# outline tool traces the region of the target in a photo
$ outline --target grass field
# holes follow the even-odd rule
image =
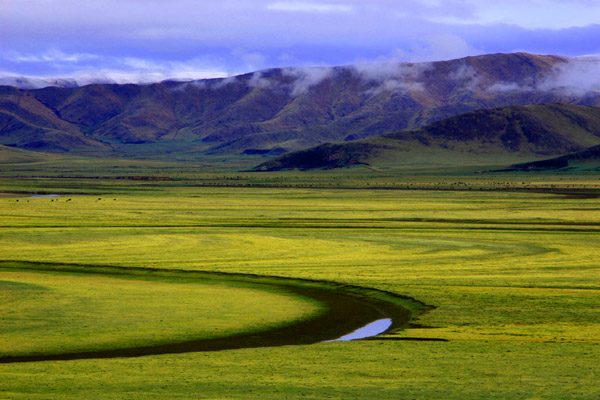
[[[598,399],[600,353],[600,207],[596,196],[599,182],[596,175],[421,176],[377,176],[371,188],[363,175],[373,172],[338,171],[346,178],[338,182],[333,170],[306,176],[299,172],[266,175],[226,175],[231,179],[211,181],[209,175],[156,182],[119,179],[69,179],[57,177],[6,178],[0,182],[1,190],[12,195],[0,198],[0,254],[4,260],[246,273],[323,280],[374,288],[413,297],[436,307],[405,329],[377,340],[120,359],[63,361],[0,365],[0,398],[45,399],[86,398],[251,398],[538,399]],[[68,193],[59,198],[28,198],[25,193]],[[216,187],[215,182],[272,187]],[[40,277],[21,281],[41,286]],[[62,287],[57,277],[43,283]],[[0,271],[0,281],[16,281],[8,278]],[[415,339],[443,339],[448,341],[424,341]]]
[[[3,279],[0,283],[3,307],[0,312],[2,345],[0,356],[15,356],[103,350],[122,347],[149,346],[201,338],[209,338],[263,329],[307,317],[318,311],[318,306],[304,299],[253,288],[234,287],[225,284],[200,282],[191,279],[186,282],[151,279],[127,279],[112,276],[6,270],[0,272]]]

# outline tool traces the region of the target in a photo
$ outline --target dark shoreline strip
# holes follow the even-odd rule
[[[449,340],[448,339],[438,338],[431,338],[409,337],[380,337],[374,336],[376,337],[365,338],[360,340],[375,341],[413,341],[434,342],[449,342]]]
[[[290,293],[312,299],[326,306],[326,311],[311,319],[298,321],[289,325],[273,328],[267,330],[211,339],[204,339],[158,345],[96,351],[41,355],[0,357],[0,363],[10,363],[67,360],[147,356],[153,355],[226,350],[249,348],[312,344],[337,338],[378,319],[391,317],[392,325],[387,332],[406,326],[413,317],[412,313],[398,304],[368,295],[369,292],[389,296],[406,301],[412,301],[412,299],[377,290],[348,286],[326,282],[252,275],[181,271],[99,266],[87,266],[44,263],[14,262],[0,261],[0,267],[13,269],[75,273],[86,273],[130,277],[144,279],[143,272],[150,273],[150,277],[171,279],[195,277],[214,281],[239,282]],[[414,301],[415,309],[431,309],[422,303]],[[44,269],[43,265],[52,266]]]

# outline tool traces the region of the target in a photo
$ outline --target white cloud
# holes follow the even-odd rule
[[[79,85],[94,83],[151,83],[169,79],[178,80],[193,80],[226,77],[228,73],[213,66],[201,59],[193,59],[182,61],[149,60],[144,58],[103,56],[91,54],[67,54],[54,50],[50,50],[39,55],[14,53],[9,55],[14,62],[35,64],[51,62],[56,72],[52,74],[32,74],[4,73],[3,77],[20,77],[24,75],[39,85],[47,86],[56,80],[72,79]]]
[[[94,70],[86,70],[76,71],[64,77],[57,77],[52,79],[64,79],[69,78],[75,81],[79,85],[84,85],[92,83],[113,83],[124,84],[128,83],[145,84],[153,83],[168,80],[177,80],[186,81],[202,79],[221,78],[226,74],[220,72],[201,70],[194,70],[173,72],[165,71],[156,72],[146,71],[130,71],[114,69],[96,69]]]
[[[346,13],[355,10],[352,6],[344,4],[337,4],[314,2],[292,1],[283,1],[272,3],[267,5],[267,9],[273,11],[305,12],[314,13],[323,13],[342,12]]]
[[[286,52],[285,52],[281,54],[276,58],[279,60],[279,61],[285,64],[289,64],[291,63],[298,62],[297,58],[290,54]]]
[[[112,67],[102,68],[97,68],[92,65],[69,74],[80,81],[85,81],[91,79],[95,76],[100,76],[102,80],[111,81],[117,83],[150,83],[169,79],[178,80],[191,80],[217,78],[228,76],[227,72],[213,68],[205,63],[204,60],[194,59],[178,62],[159,60],[150,60],[130,57],[120,58],[113,57],[106,62]]]
[[[489,87],[486,91],[493,92],[509,92],[526,89],[527,90],[531,90],[531,88],[522,88],[518,83],[514,82],[497,82]]]
[[[574,58],[568,62],[560,65],[556,68],[553,75],[538,85],[538,88],[544,90],[560,90],[573,94],[582,95],[591,91],[600,91],[600,55],[593,55]]]
[[[402,56],[402,52],[396,51],[389,58],[380,57],[374,62],[359,62],[354,64],[351,68],[363,81],[375,85],[368,92],[368,94],[376,94],[386,91],[401,91],[424,90],[424,85],[422,81],[422,74],[431,68],[432,64],[428,63],[421,63],[415,64],[398,62],[396,58]]]
[[[440,33],[426,36],[416,42],[410,53],[411,61],[437,61],[454,59],[481,53],[480,51],[469,44],[466,40],[459,36],[451,33]]]
[[[573,27],[581,27],[598,23],[600,14],[600,2],[593,0],[589,1],[585,0],[517,0],[487,1],[469,0],[476,8],[476,18],[469,22],[484,24],[512,24],[531,29],[559,29]]]
[[[282,71],[284,75],[294,78],[291,95],[295,96],[305,93],[312,87],[320,83],[331,76],[333,72],[332,67],[297,67],[295,68],[284,68]]]
[[[52,48],[41,53],[36,54],[32,53],[23,53],[12,51],[8,51],[4,56],[5,59],[17,63],[33,63],[56,62],[62,62],[77,63],[85,61],[96,60],[101,57],[97,55],[84,53],[65,53],[59,50]]]
[[[359,62],[352,65],[352,67],[360,76],[364,81],[381,81],[393,79],[412,80],[418,79],[422,74],[424,72],[431,67],[431,63],[421,63],[415,64],[409,63],[405,63],[392,59],[379,58],[374,62]]]
[[[269,0],[22,0],[2,1],[0,68],[21,74],[53,76],[94,68],[110,70],[133,69],[136,59],[128,65],[116,59],[128,57],[149,62],[139,67],[144,71],[162,73],[173,69],[165,60],[179,60],[182,64],[197,57],[211,62],[198,63],[193,69],[239,73],[272,67],[310,65],[345,65],[360,58],[372,60],[397,48],[403,49],[397,60],[417,62],[456,58],[485,53],[521,51],[545,54],[575,55],[600,52],[600,24],[563,31],[556,28],[599,23],[600,1],[596,0]],[[547,27],[543,32],[530,27]],[[234,49],[244,49],[240,54],[233,54]]]
[[[255,71],[261,69],[266,65],[267,59],[265,55],[258,51],[246,51],[239,49],[234,49],[231,53],[233,56],[239,58],[244,64],[245,70],[250,71]]]
[[[197,35],[197,31],[191,27],[143,27],[129,34],[131,38],[154,40],[168,39],[172,39],[191,38]]]

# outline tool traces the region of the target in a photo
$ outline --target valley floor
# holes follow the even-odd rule
[[[436,307],[402,330],[371,340],[131,358],[127,359],[55,361],[0,365],[0,399],[102,399],[267,398],[514,399],[597,399],[600,358],[600,238],[600,182],[597,175],[406,175],[396,178],[371,171],[325,171],[311,175],[293,171],[268,175],[220,174],[187,177],[172,170],[160,173],[146,172],[139,174],[174,178],[164,181],[113,179],[131,173],[100,171],[112,179],[90,179],[90,171],[79,171],[67,178],[58,171],[10,171],[0,181],[0,249],[3,260],[229,272],[323,280],[379,289],[414,298]],[[30,198],[33,193],[64,196]]]

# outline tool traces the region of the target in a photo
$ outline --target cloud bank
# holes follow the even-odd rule
[[[487,53],[523,51],[538,54],[556,54],[570,56],[600,53],[600,25],[597,17],[600,13],[600,2],[589,0],[443,0],[257,0],[252,2],[237,0],[94,0],[52,0],[52,12],[48,12],[48,0],[0,0],[0,70],[6,75],[44,78],[97,75],[118,81],[146,82],[150,79],[196,79],[237,74],[275,67],[305,67],[313,65],[344,65],[368,61],[378,61],[382,56],[404,62],[434,61]],[[406,81],[392,80],[388,84],[400,86]]]
[[[135,67],[131,60],[143,60],[139,65],[142,75],[166,78],[203,78],[220,73],[224,76],[273,67],[350,64],[363,60],[376,61],[379,57],[394,54],[403,62],[433,61],[486,53],[525,51],[530,53],[575,56],[600,53],[600,26],[596,18],[600,13],[600,2],[585,0],[558,1],[518,0],[402,0],[257,0],[252,2],[236,0],[165,0],[52,0],[52,12],[48,12],[48,0],[4,1],[0,18],[0,71],[17,76],[55,77],[97,73],[113,75],[116,80],[135,75]]]
[[[188,85],[205,90],[221,89],[229,85],[244,85],[249,88],[256,89],[284,91],[295,97],[305,94],[328,79],[336,79],[340,73],[348,73],[360,81],[359,87],[364,94],[370,96],[385,92],[394,92],[427,91],[426,74],[435,72],[436,64],[430,62],[408,63],[398,61],[397,55],[392,57],[381,57],[375,62],[363,61],[340,67],[317,66],[313,67],[289,67],[277,69],[269,69],[243,75],[230,75],[222,71],[202,71],[197,68],[203,64],[195,60],[185,63],[166,62],[161,64],[142,59],[126,58],[118,61],[119,65],[130,69],[82,71],[68,76],[49,78],[26,78],[0,73],[0,84],[20,87],[30,89],[51,86],[73,87],[94,83],[133,83],[146,84],[170,79],[184,81],[174,90],[185,90]],[[572,58],[557,64],[553,71],[543,80],[529,84],[513,81],[489,82],[487,77],[480,76],[474,68],[465,61],[455,63],[453,69],[447,71],[445,77],[466,90],[475,91],[503,92],[528,91],[559,91],[567,95],[583,96],[587,94],[597,95],[600,91],[600,55],[593,55]],[[96,60],[90,55],[56,54],[52,57],[55,61],[62,59]],[[200,75],[204,79],[196,79]]]
[[[588,56],[573,58],[568,62],[557,67],[554,75],[538,85],[538,89],[545,90],[558,90],[563,91],[568,94],[583,95],[589,92],[600,92],[600,54],[593,56]]]

